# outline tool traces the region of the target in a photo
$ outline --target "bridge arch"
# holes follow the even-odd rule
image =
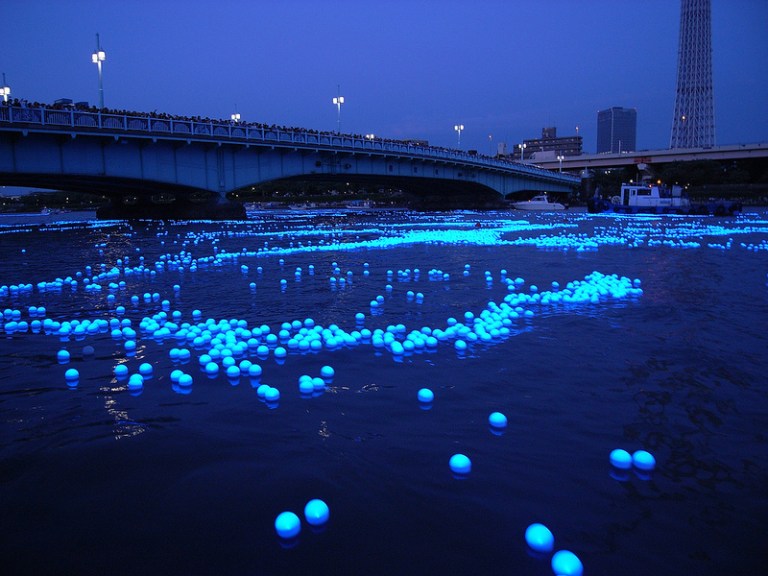
[[[226,199],[229,193],[265,182],[289,178],[359,179],[378,178],[419,188],[430,186],[437,190],[493,190],[502,197],[521,190],[567,192],[579,185],[577,177],[464,152],[409,143],[336,134],[219,122],[69,110],[0,106],[0,183],[44,186],[102,193],[114,199],[173,197],[173,202],[141,207],[151,212],[147,217],[164,216],[175,211],[187,212],[189,217],[220,215],[232,216],[237,209]],[[127,206],[113,201],[115,216]]]

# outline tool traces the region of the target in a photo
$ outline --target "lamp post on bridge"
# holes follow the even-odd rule
[[[241,118],[241,115],[238,113],[235,113],[231,114],[231,121],[236,124],[240,122]]]
[[[527,146],[525,143],[522,143],[518,145],[518,147],[520,150],[520,162],[523,163],[524,161],[524,151]]]
[[[6,79],[4,71],[2,75],[3,79],[2,86],[0,86],[0,94],[3,98],[3,102],[8,102],[8,96],[10,95],[11,91],[10,87],[6,84]]]
[[[461,147],[460,140],[461,136],[461,132],[465,129],[463,124],[458,124],[454,126],[454,130],[458,133],[457,146],[459,148]]]
[[[562,173],[562,163],[564,159],[564,155],[559,155],[558,154],[557,159],[559,162],[559,172]]]
[[[97,64],[98,71],[99,93],[99,109],[103,109],[104,107],[103,87],[102,70],[102,63],[105,61],[106,57],[105,51],[100,46],[99,33],[96,34],[97,45],[95,50],[92,55],[92,62]]]
[[[337,107],[337,131],[340,135],[341,131],[340,129],[341,123],[341,107],[344,102],[344,97],[340,95],[340,87],[341,86],[337,85],[337,96],[332,99],[333,104]]]

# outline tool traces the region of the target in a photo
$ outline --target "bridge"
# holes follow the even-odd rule
[[[99,216],[126,217],[226,218],[244,216],[243,205],[229,200],[229,195],[266,182],[285,179],[373,180],[432,193],[474,193],[491,190],[504,197],[517,192],[571,192],[581,183],[575,176],[461,151],[386,139],[222,121],[172,117],[162,114],[130,114],[37,106],[0,105],[0,184],[100,193],[110,198],[112,203]]]
[[[649,165],[700,160],[732,160],[758,158],[768,158],[768,143],[757,143],[706,147],[708,148],[680,148],[636,151],[617,153],[607,153],[573,156],[565,156],[561,162],[553,155],[543,160],[533,160],[534,164],[542,168],[555,170],[576,171],[592,168],[614,168],[631,166],[641,164]]]

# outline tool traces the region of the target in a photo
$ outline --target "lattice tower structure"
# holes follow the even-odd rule
[[[694,148],[715,146],[715,131],[712,72],[711,19],[711,0],[681,0],[681,13],[678,58],[676,100],[671,137],[670,148]]]

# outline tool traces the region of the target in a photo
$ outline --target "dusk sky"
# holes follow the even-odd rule
[[[24,1],[4,4],[0,72],[5,72],[14,97],[50,103],[61,97],[98,104],[97,68],[91,61],[97,31],[107,55],[103,75],[105,107],[227,119],[236,110],[245,121],[335,131],[338,113],[331,101],[339,88],[346,101],[341,110],[341,131],[402,139],[425,139],[438,146],[457,146],[455,123],[464,124],[460,147],[489,152],[499,141],[511,145],[540,136],[542,127],[555,126],[559,136],[582,134],[586,153],[595,153],[597,111],[614,106],[636,108],[638,121],[637,149],[668,148],[675,96],[680,7],[677,0],[462,0],[252,0],[133,0]],[[716,144],[768,142],[768,0],[711,0]]]

